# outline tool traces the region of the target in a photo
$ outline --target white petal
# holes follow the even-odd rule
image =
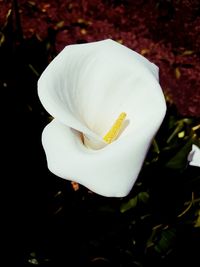
[[[78,132],[62,124],[55,120],[48,124],[43,132],[42,139],[47,158],[48,166],[51,172],[60,177],[80,183],[89,189],[98,194],[109,197],[122,197],[127,195],[131,189],[137,177],[150,144],[151,140],[151,136],[147,136],[140,132],[135,132],[136,136],[131,136],[119,139],[103,149],[97,151],[87,149],[82,142]]]
[[[192,149],[188,155],[188,157],[189,165],[193,166],[200,167],[200,148],[197,146],[193,144],[192,147]]]
[[[43,73],[38,83],[38,91],[40,99],[47,111],[56,119],[46,127],[43,133],[43,145],[46,153],[49,169],[59,177],[75,181],[104,196],[122,197],[128,194],[137,178],[152,139],[159,127],[165,115],[166,106],[162,91],[158,82],[158,68],[143,57],[129,49],[111,40],[104,41],[81,45],[74,45],[66,47],[52,62]],[[83,144],[77,130],[89,138],[94,139],[94,143],[102,142],[102,138],[122,111],[127,113],[127,126],[121,133],[120,137],[111,144],[98,151],[87,149]]]
[[[126,112],[129,125],[122,135],[128,134],[138,128],[138,129],[145,125],[147,130],[152,125],[151,121],[144,123],[143,117],[148,113],[154,124],[160,124],[164,116],[166,107],[162,91],[158,83],[158,68],[140,55],[126,47],[118,43],[111,40],[106,40],[87,44],[71,45],[66,47],[50,64],[44,72],[38,82],[38,91],[40,99],[47,111],[54,117],[66,125],[82,132],[87,136],[100,141],[103,135],[108,131],[110,127],[121,112]]]

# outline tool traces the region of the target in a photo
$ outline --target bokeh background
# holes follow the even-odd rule
[[[7,256],[6,261],[8,266],[24,266],[160,266],[170,266],[177,260],[180,266],[184,263],[194,267],[199,254],[199,196],[200,188],[198,168],[183,167],[178,156],[178,165],[172,161],[172,165],[179,167],[166,169],[160,166],[187,144],[185,151],[189,151],[194,135],[192,128],[199,124],[200,110],[200,6],[199,0],[134,0],[82,0],[78,1],[62,0],[53,1],[35,0],[31,1],[19,0],[8,1],[0,0],[0,80],[2,117],[1,121],[2,143],[2,181],[6,181],[6,185],[2,187],[5,210],[6,226]],[[41,134],[44,127],[49,121],[49,116],[40,104],[37,94],[37,80],[50,61],[68,44],[83,43],[111,38],[140,53],[160,67],[160,82],[169,105],[169,114],[158,136],[159,144],[166,153],[159,163],[155,143],[145,166],[153,166],[144,170],[130,196],[124,199],[112,199],[100,197],[80,186],[78,190],[69,182],[56,177],[47,170],[45,155],[41,145]],[[183,138],[179,141],[172,139],[182,132]],[[195,138],[199,135],[195,131]],[[181,155],[185,155],[182,150]]]

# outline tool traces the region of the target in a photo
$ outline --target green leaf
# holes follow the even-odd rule
[[[191,125],[193,121],[192,119],[186,118],[180,120],[175,123],[174,124],[173,118],[172,116],[171,121],[169,126],[169,130],[173,125],[175,127],[174,131],[172,133],[169,137],[166,142],[168,143],[166,144],[170,144],[173,139],[178,137],[178,134],[185,128],[183,127],[187,127]]]
[[[5,36],[1,31],[0,34],[0,47],[5,41]]]
[[[149,194],[146,192],[141,192],[133,198],[128,201],[129,202],[123,203],[121,204],[120,208],[120,212],[123,213],[131,209],[135,208],[138,204],[139,203],[144,202],[142,203],[147,203],[149,199]]]
[[[200,227],[200,208],[197,213],[197,217],[198,216],[196,221],[194,227]]]
[[[191,147],[194,142],[193,138],[190,138],[184,146],[176,153],[174,157],[173,157],[166,163],[166,167],[172,169],[182,169],[186,167],[187,161],[187,157],[191,149]]]
[[[167,140],[167,144],[169,144],[172,140],[172,138],[173,140],[175,136],[176,137],[179,132],[183,129],[184,125],[181,121],[180,124],[179,122],[175,129],[172,133]]]
[[[137,196],[131,199],[127,202],[126,203],[122,203],[120,207],[120,212],[123,213],[133,208],[135,208],[138,202],[138,198]]]
[[[146,192],[140,192],[138,195],[139,202],[140,201],[144,203],[147,203],[149,199],[149,194]]]
[[[176,230],[173,228],[163,230],[161,233],[160,238],[154,248],[159,254],[168,254],[168,253],[173,247],[175,242],[176,236]]]

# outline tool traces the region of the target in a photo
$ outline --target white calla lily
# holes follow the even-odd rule
[[[188,157],[189,165],[197,167],[200,167],[200,148],[194,144],[192,145],[192,149],[188,155]]]
[[[69,45],[51,62],[41,76],[38,82],[38,92],[40,100],[47,111],[55,118],[43,131],[42,140],[47,159],[48,167],[54,174],[62,178],[74,181],[83,185],[92,191],[104,196],[115,197],[122,197],[127,195],[136,181],[152,139],[159,128],[165,115],[166,105],[163,94],[158,81],[158,68],[142,56],[128,48],[110,39],[86,44]],[[112,143],[108,144],[103,139],[120,114],[126,114],[126,119],[120,122],[122,125],[118,136]]]

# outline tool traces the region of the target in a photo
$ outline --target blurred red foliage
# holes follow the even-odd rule
[[[53,32],[56,53],[63,49],[66,45],[74,43],[89,42],[109,38],[116,40],[142,54],[160,67],[160,81],[164,91],[174,102],[182,115],[191,116],[200,116],[200,60],[199,56],[200,52],[200,7],[199,0],[166,1],[158,0],[138,0],[134,2],[130,0],[79,0],[81,1],[59,0],[55,1],[39,0],[25,1],[27,0],[19,0],[18,3],[23,35],[25,39],[35,36],[41,41],[49,38],[49,34]],[[11,6],[10,1],[4,1],[0,0],[0,27],[2,28],[6,21],[6,17]]]

